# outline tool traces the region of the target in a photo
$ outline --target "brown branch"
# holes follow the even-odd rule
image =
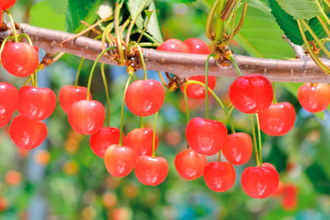
[[[330,82],[330,76],[322,72],[314,63],[310,58],[298,60],[283,60],[265,59],[234,55],[242,74],[263,74],[272,81],[305,82]],[[79,37],[72,41],[65,44],[61,47],[59,43],[64,40],[72,38],[74,34],[35,27],[27,24],[20,24],[19,31],[28,34],[31,38],[34,45],[43,49],[52,54],[63,52],[68,53],[91,60],[95,60],[99,53],[101,53],[101,41],[98,41],[84,37]],[[204,75],[205,67],[205,63],[207,55],[186,54],[158,51],[150,49],[143,49],[147,69],[174,73],[180,77],[188,77],[194,75]],[[223,67],[211,58],[209,64],[209,75],[222,76],[237,77],[237,73],[232,65],[228,67]],[[111,65],[117,65],[114,61],[108,59],[104,56],[100,61]],[[0,32],[0,38],[4,38],[11,34],[11,30],[6,32]],[[330,60],[323,60],[325,65],[330,66]]]

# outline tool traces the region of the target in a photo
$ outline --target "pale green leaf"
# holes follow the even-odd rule
[[[294,17],[295,20],[307,19],[308,20],[316,16],[321,15],[321,12],[317,4],[317,0],[302,0],[304,1],[298,0],[276,0],[279,4],[283,10],[284,10],[289,14]]]

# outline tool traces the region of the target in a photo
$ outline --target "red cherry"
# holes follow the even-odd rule
[[[236,173],[234,168],[230,163],[224,162],[212,162],[207,164],[204,170],[204,178],[205,182],[210,189],[217,192],[224,192],[228,190],[234,185],[236,177]]]
[[[231,101],[235,108],[242,112],[247,113],[258,113],[267,109],[271,104],[273,100],[273,92],[272,85],[269,80],[265,77],[261,75],[257,74],[247,75],[239,77],[232,83],[229,89],[229,96]]]
[[[272,197],[277,197],[281,196],[284,190],[284,186],[285,187],[282,181],[279,181],[279,184],[276,190],[275,191],[272,195]]]
[[[291,130],[294,125],[296,116],[295,110],[291,104],[287,102],[283,102],[276,104],[272,104],[268,109],[259,113],[258,115],[260,123],[260,127],[263,132],[269,135],[277,136],[281,136],[285,134]]]
[[[127,89],[125,97],[126,104],[129,110],[134,114],[140,116],[148,116],[154,114],[159,111],[163,104],[165,97],[165,91],[162,85],[158,81],[154,80],[137,80],[130,85]]]
[[[24,77],[28,76],[34,72],[37,69],[39,62],[38,52],[33,47],[26,43],[22,42],[7,42],[5,45],[1,54],[1,61],[4,68],[11,74],[20,77]]]
[[[190,39],[186,39],[184,42],[189,48],[190,49],[190,53],[195,54],[211,54],[212,52],[209,48],[207,44],[205,42],[198,38],[188,38]]]
[[[18,106],[18,101],[19,101],[17,89],[12,85],[8,83],[4,82],[0,82],[0,119],[4,117],[8,117],[9,114],[11,116],[16,110]]]
[[[133,170],[136,163],[136,155],[133,149],[125,146],[111,145],[112,146],[108,147],[104,155],[104,160],[106,168],[111,175],[118,177],[123,177],[128,175]]]
[[[248,134],[244,133],[235,133],[228,135],[228,136],[227,140],[222,149],[223,154],[228,161],[229,162],[235,165],[240,165],[244,164],[249,161],[250,157],[251,157],[253,148],[252,145],[252,140],[250,136]]]
[[[186,128],[186,137],[188,144],[191,148],[193,150],[198,153],[206,155],[213,155],[219,152],[225,143],[228,135],[227,128],[220,122],[212,120],[197,117],[190,120]]]
[[[3,21],[3,10],[0,4],[0,21],[1,25]]]
[[[3,10],[9,9],[11,7],[15,4],[16,0],[0,0],[0,5]]]
[[[7,114],[5,115],[1,115],[0,120],[0,128],[2,128],[7,124],[9,123],[12,117],[12,114]]]
[[[153,143],[153,130],[149,128],[137,128],[128,133],[128,134],[126,138],[126,145],[134,149],[137,157],[144,155],[150,156],[152,155]],[[156,133],[155,138],[155,152],[158,146],[158,136]]]
[[[73,103],[74,103],[81,100],[86,100],[87,94],[87,89],[88,88],[79,86],[75,87],[70,85],[68,85],[61,88],[58,95],[59,99],[59,102],[63,110],[67,113],[68,113],[69,109]],[[90,94],[90,99],[92,99],[91,92]]]
[[[103,106],[100,102],[92,100],[80,100],[82,101],[75,102],[70,108],[68,114],[68,119],[71,126],[75,131],[81,134],[86,135],[90,135],[95,133],[99,131],[101,128],[104,122],[105,116],[105,110]]]
[[[110,127],[102,127],[99,131],[95,133],[90,136],[90,145],[93,152],[99,157],[103,158],[105,153],[105,152],[109,146],[114,145],[118,145],[119,143],[120,135],[120,131],[118,128]],[[126,143],[124,134],[122,134],[123,141],[122,141],[125,146],[127,144]]]
[[[276,169],[274,165],[270,163],[264,163],[263,162],[262,167],[267,167],[275,170],[276,172]]]
[[[200,85],[195,84],[191,84],[187,86],[186,91],[188,97],[190,98],[197,99],[201,99],[205,98],[205,87]],[[216,77],[214,76],[208,76],[208,85],[209,89],[213,90],[215,88],[216,82]],[[205,76],[197,75],[199,76],[192,76],[187,79],[188,81],[191,80],[198,81],[204,83],[205,83]],[[184,87],[182,84],[181,89],[183,93],[184,91]],[[212,93],[208,92],[208,96],[209,95]]]
[[[37,147],[41,144],[43,143],[47,136],[47,126],[42,122],[36,121],[25,117],[21,115],[17,115],[13,120],[10,126],[10,135],[12,140],[15,144],[17,146],[24,149],[29,149],[27,150],[33,149]]]
[[[197,179],[203,175],[204,169],[207,163],[206,157],[204,155],[200,154],[197,153],[190,149],[185,150],[178,153],[175,159],[175,165],[176,169],[180,176],[184,178],[184,179],[191,180]]]
[[[290,211],[294,210],[297,206],[298,203],[297,188],[296,186],[292,184],[287,184],[289,185],[284,186],[283,196],[282,203],[283,204],[281,204],[284,210]]]
[[[298,99],[302,107],[306,110],[312,113],[314,113],[319,112],[324,110],[328,107],[330,100],[330,88],[329,84],[325,83],[304,83],[298,90]]]
[[[179,40],[175,39],[170,39],[168,40],[167,40],[157,47],[157,50],[164,51],[176,52],[181,53],[190,53],[190,50],[188,46],[183,42]]]
[[[241,182],[243,190],[251,197],[254,198],[264,198],[268,197],[274,193],[278,186],[279,182],[279,177],[278,173],[275,169],[268,167],[262,166],[264,167],[247,167],[243,172],[241,178]]]
[[[167,162],[164,158],[160,157],[156,157],[146,156],[145,155],[138,158],[137,161],[135,168],[135,173],[137,178],[141,183],[145,185],[154,186],[158,185],[164,181],[168,173],[169,168]]]
[[[17,109],[19,113],[25,117],[38,121],[43,120],[47,118],[52,114],[55,109],[56,105],[56,95],[51,89],[47,88],[42,88],[30,86],[23,86],[18,90],[19,100],[18,108]]]

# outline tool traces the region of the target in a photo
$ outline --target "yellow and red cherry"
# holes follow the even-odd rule
[[[175,158],[175,166],[177,171],[182,178],[189,180],[193,180],[198,178],[202,176],[203,175],[205,166],[206,166],[207,162],[205,155],[199,154],[190,149],[187,149],[183,151],[179,152]]]
[[[11,116],[16,110],[17,109],[19,100],[18,93],[17,89],[11,84],[4,82],[0,82],[0,119],[2,118],[6,118],[10,115]]]
[[[59,99],[59,102],[63,110],[67,113],[68,113],[69,109],[73,103],[77,102],[78,101],[85,100],[87,96],[87,88],[85,87],[79,86],[75,87],[70,85],[68,85],[61,88],[58,95]],[[92,99],[91,92],[89,96],[91,100]]]
[[[56,105],[56,95],[51,89],[47,88],[42,88],[30,86],[23,86],[18,90],[19,102],[17,110],[22,115],[33,120],[39,121],[43,120],[47,118],[52,114],[55,109]]]
[[[185,132],[187,142],[191,149],[200,154],[207,155],[213,155],[219,152],[225,143],[228,135],[227,128],[220,122],[213,120],[211,120],[197,117],[190,120],[186,128],[186,134]]]
[[[7,42],[5,45],[1,54],[1,61],[4,68],[11,74],[20,77],[24,77],[28,76],[33,73],[37,69],[39,62],[38,52],[37,52],[35,48],[28,44],[23,42]]]
[[[138,80],[132,83],[127,89],[125,97],[126,104],[129,110],[134,114],[140,116],[148,116],[154,114],[159,111],[162,106],[164,102],[165,96],[165,90],[163,86],[159,82],[155,80],[150,79],[148,80]]]
[[[139,157],[143,155],[151,156],[152,155],[153,147],[153,130],[149,128],[137,128],[128,133],[126,139],[126,145],[134,149],[136,153],[136,156]],[[155,151],[157,150],[158,144],[158,136],[159,135],[155,134]]]
[[[240,133],[235,133],[228,135],[226,142],[222,148],[222,152],[225,157],[228,161],[229,162],[235,165],[240,165],[244,164],[249,161],[250,157],[251,157],[253,148],[252,145],[252,140],[250,136],[248,134],[239,132]]]
[[[206,166],[204,170],[204,174],[203,174],[205,182],[210,189],[217,192],[224,192],[228,190],[234,185],[236,178],[236,173],[234,167],[230,163],[224,162],[211,162],[206,165]]]
[[[146,155],[139,157],[135,166],[135,173],[137,178],[142,184],[151,186],[155,186],[161,184],[166,178],[169,169],[167,161],[162,157],[157,157],[145,156]]]
[[[328,107],[330,100],[330,88],[329,84],[325,83],[304,83],[298,90],[298,99],[302,107],[306,110],[312,113],[314,113],[319,112],[324,110]]]
[[[168,40],[167,40],[157,47],[157,50],[164,51],[174,52],[183,53],[190,53],[190,49],[189,48],[185,43],[179,40],[175,39],[170,39]]]
[[[0,5],[2,9],[2,10],[6,10],[13,6],[15,4],[16,0],[0,0]]]
[[[252,114],[253,113],[258,113],[265,110],[269,108],[273,100],[273,90],[271,82],[265,77],[261,75],[257,74],[253,74],[251,75],[247,75],[239,77],[232,83],[229,89],[229,96],[231,101],[235,108],[244,113]]]
[[[71,126],[75,131],[81,134],[86,135],[91,135],[99,131],[101,128],[104,122],[105,116],[105,110],[103,106],[100,102],[92,100],[80,100],[82,101],[75,102],[70,108],[68,114],[68,119]]]
[[[47,136],[47,126],[42,122],[33,120],[25,117],[21,115],[17,115],[13,120],[10,126],[10,134],[11,138],[15,145],[21,148],[29,150],[33,149],[37,147],[43,143]]]
[[[198,38],[189,38],[182,42],[185,43],[187,45],[190,50],[190,53],[195,54],[211,54],[212,52],[209,48],[207,44],[205,42]]]

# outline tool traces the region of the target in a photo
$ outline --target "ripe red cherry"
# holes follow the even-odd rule
[[[75,87],[70,85],[68,85],[61,88],[58,95],[59,99],[59,102],[63,110],[67,113],[68,113],[69,109],[73,103],[74,103],[81,100],[85,100],[87,96],[87,89],[88,88],[79,86]],[[91,92],[90,94],[90,99],[92,99]]]
[[[18,108],[17,109],[20,114],[26,117],[34,120],[39,121],[43,120],[47,118],[52,114],[55,109],[56,105],[56,95],[51,89],[47,88],[42,88],[30,86],[23,86],[18,90],[19,100]]]
[[[282,202],[281,204],[284,210],[290,211],[295,209],[298,203],[297,188],[295,185],[291,184],[286,184],[288,185],[284,186],[283,197]]]
[[[285,186],[282,181],[279,181],[279,184],[277,188],[273,194],[272,193],[272,197],[277,197],[281,196],[284,190]]]
[[[11,74],[20,77],[24,77],[28,76],[33,73],[37,69],[39,62],[38,52],[35,49],[35,48],[26,43],[22,42],[7,42],[5,45],[1,54],[1,61],[4,68]]]
[[[262,167],[267,167],[275,170],[276,172],[276,169],[274,165],[270,163],[264,163],[263,162]]]
[[[239,77],[232,83],[229,89],[229,96],[231,101],[235,108],[242,112],[247,113],[258,113],[267,109],[271,104],[273,100],[273,92],[272,85],[269,80],[265,77],[261,75],[257,74],[247,75]]]
[[[120,135],[120,131],[118,128],[110,127],[102,127],[99,131],[95,133],[90,136],[90,145],[93,152],[99,157],[103,158],[105,153],[105,152],[109,146],[114,145],[118,145],[119,143]],[[126,145],[125,137],[123,133],[122,135],[122,139],[123,145]]]
[[[157,50],[164,51],[168,51],[182,53],[190,53],[190,50],[188,46],[183,42],[179,40],[175,39],[170,39],[163,42],[159,47],[158,45]]]
[[[219,152],[225,143],[228,135],[227,128],[220,122],[212,120],[197,117],[190,120],[186,128],[186,139],[191,149],[198,153],[206,155],[213,155]]]
[[[104,156],[104,160],[106,168],[111,175],[118,177],[123,177],[128,175],[133,170],[136,163],[136,155],[133,149],[125,146],[111,145],[112,146],[108,147],[106,151]]]
[[[314,113],[319,112],[324,110],[328,107],[330,100],[330,88],[329,84],[325,83],[304,83],[298,90],[298,99],[303,108],[308,111],[312,113]]]
[[[3,10],[0,4],[0,22],[2,25],[3,17]]]
[[[145,185],[154,186],[158,185],[164,181],[168,173],[169,168],[167,162],[164,158],[160,157],[156,157],[146,156],[145,155],[138,158],[137,161],[135,168],[135,173],[137,178],[141,183]]]
[[[134,149],[137,157],[144,155],[150,156],[152,155],[153,143],[153,130],[149,128],[137,128],[128,133],[127,137],[126,138],[126,145]],[[155,152],[158,146],[158,136],[156,133],[155,138]]]
[[[95,133],[99,131],[101,128],[104,122],[105,116],[105,110],[103,106],[100,102],[92,100],[80,100],[82,101],[75,102],[70,108],[68,114],[68,119],[71,126],[75,131],[81,134],[86,135],[90,135]]]
[[[17,89],[12,85],[8,83],[4,82],[1,82],[0,85],[0,118],[10,115],[12,115],[16,110],[18,105],[18,101],[19,101]]]
[[[125,97],[126,104],[129,110],[134,114],[140,116],[148,116],[154,114],[159,111],[163,104],[165,97],[165,91],[162,85],[158,81],[154,80],[137,80],[130,85],[127,89]]]
[[[0,5],[3,10],[9,9],[11,7],[15,4],[16,0],[0,0]]]
[[[200,154],[197,153],[190,149],[185,150],[178,153],[175,159],[175,165],[176,169],[180,176],[184,178],[184,179],[191,180],[197,179],[203,175],[204,169],[207,163],[206,157],[204,155]]]
[[[250,136],[248,134],[244,133],[234,133],[229,135],[228,134],[227,140],[222,149],[223,154],[228,161],[229,162],[235,165],[240,165],[244,164],[249,161],[250,158],[252,154],[252,140]]]
[[[12,114],[5,114],[7,115],[2,114],[0,118],[0,128],[4,127],[5,125],[9,123],[12,117]]]
[[[198,38],[188,38],[190,39],[186,39],[184,42],[189,48],[190,49],[190,53],[195,54],[211,54],[212,52],[209,48],[207,44],[205,42]]]
[[[210,189],[217,192],[224,192],[228,190],[234,185],[236,177],[236,173],[234,168],[230,163],[224,162],[212,162],[207,164],[204,170],[204,178],[205,182]]]
[[[241,178],[241,182],[243,190],[251,197],[254,198],[260,198],[258,199],[266,198],[274,193],[278,186],[279,182],[279,176],[276,170],[272,168],[264,166],[262,167],[247,167],[243,172]]]
[[[190,98],[197,99],[201,99],[205,98],[205,87],[200,85],[195,84],[191,84],[187,86],[186,91],[188,97]],[[209,89],[213,90],[215,88],[216,82],[216,77],[214,76],[208,76],[208,85]],[[199,76],[192,76],[188,78],[188,82],[190,80],[198,81],[204,83],[205,83],[205,76],[197,75]],[[183,93],[184,91],[184,87],[182,84],[181,89]],[[209,95],[212,93],[208,92],[208,96]]]
[[[263,132],[269,135],[278,136],[284,135],[285,134],[291,130],[294,125],[296,116],[295,110],[291,104],[287,102],[280,102],[282,103],[273,104],[266,110],[259,113],[258,115],[260,123],[260,127]]]
[[[27,150],[33,149],[37,147],[41,144],[43,143],[47,136],[47,126],[42,122],[36,121],[25,117],[21,115],[17,115],[13,120],[10,126],[10,135],[12,140],[15,144],[17,146],[24,149],[29,149]]]

